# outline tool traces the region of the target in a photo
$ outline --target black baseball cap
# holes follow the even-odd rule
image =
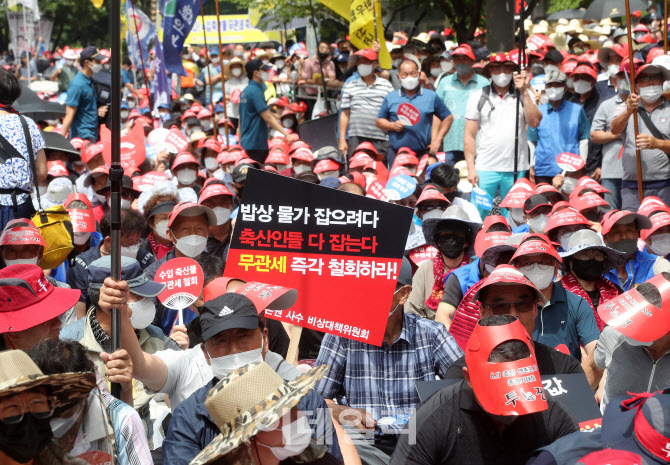
[[[411,265],[409,261],[406,257],[403,257],[401,265],[399,275],[398,273],[397,285],[403,286],[412,284],[412,278],[413,278]]]
[[[106,57],[100,53],[96,46],[89,46],[85,48],[80,52],[80,63],[83,64],[85,60],[91,60],[96,59],[101,61],[105,59]]]
[[[251,73],[257,70],[268,71],[273,68],[268,64],[264,64],[260,58],[256,58],[249,61],[245,64],[245,68],[247,73]]]
[[[546,60],[557,63],[562,63],[564,58],[562,54],[557,50],[556,49],[552,49],[547,52],[543,58],[543,60]]]
[[[206,302],[200,312],[199,320],[202,333],[202,340],[205,342],[220,332],[230,329],[254,329],[258,328],[260,319],[254,303],[247,297],[239,294],[231,293],[227,293]]]
[[[529,197],[524,203],[523,209],[524,213],[531,213],[536,209],[542,206],[547,206],[552,209],[552,205],[548,197],[544,194],[534,194]]]

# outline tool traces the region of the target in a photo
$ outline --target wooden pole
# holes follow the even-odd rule
[[[222,72],[221,74],[223,107],[224,113],[225,122],[224,126],[225,136],[225,142],[226,150],[229,150],[229,130],[227,112],[227,106],[225,84],[225,79],[223,73],[223,64],[221,64],[221,68]],[[221,28],[219,6],[219,0],[215,0],[216,9],[217,25],[218,36],[219,50],[219,55],[222,60],[222,45]],[[213,101],[211,105],[214,105]],[[219,123],[217,122],[215,126]]]
[[[625,0],[627,33],[629,54],[630,83],[631,85],[631,94],[637,94],[635,83],[635,70],[633,56],[632,33],[631,15],[630,11],[629,0]],[[633,115],[636,160],[639,202],[642,203],[644,197],[643,190],[642,168],[641,161],[641,155],[640,150],[637,145],[637,137],[639,133],[638,124],[638,114],[636,109]]]
[[[664,0],[664,19],[663,26],[664,48],[664,54],[667,54],[668,50],[668,0]]]
[[[203,33],[203,38],[205,50],[205,57],[208,63],[206,68],[207,72],[207,76],[210,82],[208,86],[209,88],[210,103],[212,106],[212,115],[213,113],[213,84],[211,78],[210,68],[211,60],[210,62],[208,47],[206,37],[206,29],[205,24],[204,13],[203,0],[200,0],[201,16],[202,27]],[[213,129],[214,137],[217,138],[217,124],[213,124]],[[219,58],[221,61],[221,52],[219,52]],[[217,23],[217,29],[219,26]],[[212,116],[212,120],[214,119]]]

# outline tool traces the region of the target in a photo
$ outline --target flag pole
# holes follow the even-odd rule
[[[139,37],[139,32],[137,28],[137,24],[135,10],[134,0],[130,0],[131,5],[133,12],[133,20],[135,29],[135,33],[141,61],[142,68],[142,72],[145,86],[145,92],[147,96],[149,103],[149,108],[153,110],[150,112],[152,119],[152,123],[154,120],[153,107],[150,90],[146,73],[146,68],[143,56],[142,48]]]
[[[515,135],[514,164],[514,174],[513,179],[516,183],[518,176],[519,148],[519,130],[520,102],[522,97],[519,91],[515,89],[516,102]],[[521,1],[520,18],[518,56],[519,64],[518,71],[520,74],[523,68],[525,57],[525,26],[524,21],[525,1]]]
[[[635,81],[635,69],[633,57],[633,50],[631,29],[632,29],[630,8],[629,4],[629,0],[625,0],[627,32],[629,56],[630,79],[631,93],[637,95]],[[640,148],[637,145],[637,138],[639,133],[638,124],[638,113],[635,109],[633,116],[635,143],[635,148],[637,172],[638,191],[639,201],[641,204],[644,198],[643,189],[642,169]]]
[[[373,0],[372,3],[373,16],[374,26],[374,38],[375,42],[378,42],[377,22],[376,11],[376,6],[377,0]]]
[[[203,38],[205,50],[205,57],[208,63],[206,68],[207,72],[207,76],[210,82],[208,88],[209,86],[210,105],[212,105],[212,115],[213,113],[213,84],[211,79],[211,75],[210,68],[211,61],[209,57],[209,52],[206,37],[206,29],[205,24],[204,11],[203,0],[200,0],[200,6],[201,12],[200,12],[203,34]],[[214,136],[216,139],[218,134],[217,129],[217,124],[213,124],[213,130]],[[219,52],[219,58],[221,61],[221,52]],[[217,23],[217,29],[221,26]]]
[[[221,66],[221,73],[222,93],[223,107],[225,122],[224,126],[225,136],[225,142],[226,150],[229,150],[229,131],[227,111],[227,106],[225,85],[225,81],[223,73],[222,54],[222,46],[221,27],[219,5],[219,0],[215,0],[217,23],[218,38],[219,48],[219,54]],[[214,102],[212,102],[212,111],[214,114]]]
[[[111,276],[114,281],[121,281],[121,268],[120,264],[121,258],[121,213],[121,185],[123,174],[120,155],[121,135],[121,120],[120,115],[121,93],[121,35],[120,14],[121,0],[110,0],[110,38],[113,45],[111,58],[111,165],[109,174],[111,201]],[[111,316],[111,348],[113,352],[121,348],[121,326],[120,309],[112,309]],[[121,398],[121,386],[117,383],[111,383],[111,392],[114,397]]]
[[[664,29],[663,28],[664,46],[664,54],[667,54],[668,50],[668,0],[664,0],[664,21],[663,25]]]

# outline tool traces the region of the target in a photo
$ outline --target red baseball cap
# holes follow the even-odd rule
[[[670,212],[670,208],[659,198],[655,196],[650,196],[644,198],[639,207],[636,213],[649,217],[653,212],[663,211]]]
[[[48,245],[41,235],[38,229],[33,226],[20,226],[13,228],[6,228],[0,236],[0,246],[11,245],[40,245],[48,248]]]
[[[377,53],[375,52],[370,48],[366,48],[358,51],[354,53],[354,55],[359,56],[361,56],[371,61],[376,61],[377,59]]]
[[[197,144],[198,148],[196,150],[196,154],[202,155],[203,152],[208,149],[218,153],[222,150],[222,144],[216,140],[212,138],[203,139],[199,140]]]
[[[71,145],[77,150],[81,150],[84,145],[90,142],[88,142],[88,141],[78,137],[75,137],[70,140]]]
[[[574,190],[574,191],[578,191],[581,189],[590,189],[599,194],[604,193],[611,193],[609,190],[605,188],[600,184],[591,178],[587,176],[582,176],[578,181]]]
[[[624,224],[627,224],[635,221],[639,230],[651,228],[652,224],[649,218],[643,215],[624,210],[611,210],[605,214],[601,222],[601,234],[604,236],[609,233],[612,228],[616,223],[620,222]]]
[[[404,175],[413,177],[417,176],[407,169],[405,166],[400,165],[396,165],[390,172],[389,174],[389,178],[391,178],[400,175]]]
[[[234,292],[234,289],[228,289],[232,282],[236,281],[243,285],[245,281],[239,278],[219,277],[209,282],[203,289],[203,298],[204,302],[214,299],[228,292]]]
[[[450,205],[450,201],[437,189],[431,186],[424,188],[416,203],[416,206],[425,201],[430,200],[437,200],[445,202]]]
[[[65,177],[69,176],[69,172],[63,162],[59,160],[51,161],[47,162],[48,176],[57,177]]]
[[[584,74],[589,76],[595,80],[597,77],[597,73],[595,69],[592,65],[582,62],[577,65],[572,72],[572,77],[578,74]]]
[[[606,63],[609,59],[610,54],[614,54],[618,55],[622,58],[625,58],[629,56],[629,52],[627,44],[625,45],[619,44],[615,44],[610,47],[605,47],[600,49],[597,53],[598,61],[602,63]]]
[[[572,60],[567,60],[562,63],[560,70],[569,77],[570,77],[573,71],[577,66],[578,61]]]
[[[292,307],[295,303],[299,293],[294,289],[276,285],[257,282],[248,282],[237,288],[234,292],[247,297],[253,302],[259,314],[265,311],[281,311]]]
[[[197,160],[191,153],[187,152],[182,152],[176,156],[172,164],[171,170],[173,170],[182,165],[187,164],[194,164],[200,166]]]
[[[93,143],[88,145],[84,147],[81,153],[81,158],[82,162],[87,163],[95,156],[99,154],[102,154],[104,147],[102,142]]]
[[[562,200],[557,202],[553,205],[552,210],[550,214],[551,215],[566,208],[570,207],[569,203],[566,201]]]
[[[217,225],[217,220],[216,215],[210,208],[191,202],[180,202],[175,206],[170,215],[168,223],[168,228],[170,228],[175,220],[179,216],[185,216],[190,217],[202,215],[206,215],[209,225]]]
[[[109,167],[102,165],[88,173],[84,181],[84,186],[87,187],[92,186],[94,178],[103,175],[109,175]]]
[[[197,203],[202,204],[206,200],[213,197],[220,196],[228,196],[233,197],[233,193],[224,185],[219,183],[214,184],[210,183],[200,191],[199,202]]]
[[[291,163],[288,155],[281,149],[273,149],[268,155],[265,160],[265,164],[272,163],[287,165]]]
[[[366,153],[377,160],[378,160],[378,156],[380,155],[372,143],[367,141],[361,143],[356,147],[354,152],[364,152]]]
[[[96,229],[96,221],[92,209],[67,209],[68,213],[70,217],[73,229],[73,232],[77,233],[80,232],[94,232]]]
[[[312,152],[309,148],[300,148],[292,152],[289,158],[291,159],[295,159],[305,161],[310,163],[314,160],[314,156]]]
[[[657,213],[650,218],[652,225],[650,229],[642,230],[640,234],[641,239],[645,240],[651,235],[663,227],[670,226],[670,213],[666,211]]]
[[[3,304],[0,309],[0,332],[19,332],[36,326],[59,316],[76,304],[81,294],[80,290],[55,287],[46,279],[44,273],[40,267],[36,265],[16,264],[0,270],[0,300]]]
[[[80,193],[70,193],[63,204],[67,209],[68,205],[74,201],[80,201],[86,204],[86,205],[88,209],[92,209],[93,208],[91,203],[90,200],[87,195]]]
[[[507,208],[522,208],[526,199],[532,195],[533,191],[533,187],[529,180],[525,178],[520,178],[513,185],[500,203],[500,207]]]
[[[554,247],[548,241],[532,238],[530,240],[526,240],[520,244],[510,261],[511,265],[518,257],[537,254],[545,254],[550,256],[557,260],[560,263],[562,263],[562,259]]]
[[[230,163],[234,163],[245,156],[240,150],[236,151],[222,151],[217,157],[216,161],[222,165]]]
[[[503,264],[497,266],[485,280],[472,297],[473,301],[478,301],[480,295],[483,289],[493,285],[524,285],[530,288],[534,293],[537,300],[543,304],[546,304],[546,299],[540,290],[535,287],[530,280],[527,279],[523,273],[512,265]]]
[[[319,173],[330,171],[335,171],[340,169],[340,164],[330,159],[327,159],[318,161],[314,167],[313,172],[318,174]]]
[[[583,225],[588,226],[590,225],[589,221],[577,210],[573,207],[567,206],[567,207],[551,214],[548,218],[547,224],[545,227],[545,232],[549,235],[555,229],[566,226]]]
[[[659,56],[661,56],[665,55],[663,48],[659,47],[654,47],[656,48],[653,48],[648,52],[646,60],[645,60],[647,64],[650,64],[653,60]]]
[[[551,185],[544,183],[539,183],[535,188],[533,195],[540,194],[547,194],[547,193],[559,195],[562,199],[567,200],[567,198],[563,193],[559,191]]]
[[[418,158],[414,154],[410,153],[399,153],[394,161],[394,166],[414,165],[418,166],[419,162]]]
[[[610,206],[601,196],[593,192],[589,192],[579,196],[572,197],[569,202],[572,207],[580,211],[580,212],[590,208],[603,206],[610,209]]]
[[[289,153],[290,153],[298,149],[303,148],[309,149],[311,152],[311,147],[305,141],[297,139],[291,143],[290,144],[290,148]]]
[[[511,229],[506,220],[503,216],[499,215],[488,215],[484,220],[482,227],[482,231],[487,231],[493,226],[498,224],[502,224],[506,227],[507,231],[511,233]]]
[[[507,240],[512,234],[509,232],[494,232],[488,233],[482,228],[477,234],[475,241],[474,249],[476,257],[481,257],[486,250],[490,247],[498,245],[505,244]]]
[[[270,150],[271,150],[275,148],[280,148],[284,150],[287,153],[289,149],[289,145],[284,139],[280,138],[273,138],[273,139],[269,141],[268,146]]]
[[[353,155],[349,161],[349,167],[350,169],[354,168],[363,167],[368,163],[369,163],[375,160],[366,153],[361,151],[362,152],[357,152]]]
[[[469,58],[474,61],[476,61],[475,56],[470,46],[466,44],[462,44],[457,47],[451,54],[452,57],[458,55],[465,56]]]

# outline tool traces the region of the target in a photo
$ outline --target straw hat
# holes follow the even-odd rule
[[[232,451],[281,418],[287,410],[293,408],[324,375],[329,368],[329,365],[321,365],[290,381],[285,381],[266,362],[256,362],[235,370],[218,382],[210,391],[204,404],[221,433],[191,461],[191,465],[204,465],[212,462]],[[319,453],[323,456],[327,449],[323,446]]]

